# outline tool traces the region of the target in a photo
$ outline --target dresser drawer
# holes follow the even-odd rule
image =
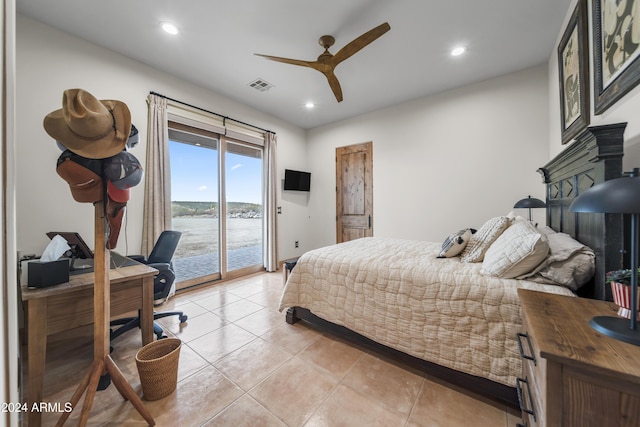
[[[538,426],[538,424],[540,409],[538,402],[534,395],[534,388],[530,377],[524,376],[517,379],[516,387],[518,396],[519,405],[522,412],[522,418],[526,426]]]
[[[523,313],[523,332],[517,334],[518,349],[522,360],[522,372],[521,376],[518,380],[518,395],[523,416],[529,426],[534,426],[543,425],[540,422],[544,409],[544,397],[546,392],[545,385],[545,369],[546,361],[540,357],[540,353],[536,344],[535,338],[528,333],[529,328],[526,317]]]

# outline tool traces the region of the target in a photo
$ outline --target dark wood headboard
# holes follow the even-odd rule
[[[566,233],[593,249],[596,255],[596,272],[592,282],[580,289],[579,295],[591,298],[611,300],[611,291],[605,284],[606,271],[622,268],[624,264],[624,226],[622,214],[586,213],[569,212],[570,203],[581,193],[594,185],[610,179],[622,177],[623,136],[627,123],[590,127],[580,134],[574,143],[539,170],[542,174],[547,187],[546,197],[547,209],[547,225],[557,231]]]

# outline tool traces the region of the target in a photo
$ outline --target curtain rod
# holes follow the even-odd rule
[[[275,132],[257,126],[226,116],[205,109],[173,98],[169,97],[153,91],[150,91],[150,94],[158,96],[177,103],[199,110],[222,118],[226,120],[226,119],[248,126],[258,129],[265,132],[271,133],[275,135]]]

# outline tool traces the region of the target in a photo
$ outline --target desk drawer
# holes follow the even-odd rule
[[[47,335],[49,335],[76,327],[91,324],[93,323],[93,288],[66,293],[58,296],[50,296],[47,300]],[[142,288],[128,283],[116,283],[111,286],[110,312],[112,317],[120,316],[130,312],[135,312],[142,307]]]

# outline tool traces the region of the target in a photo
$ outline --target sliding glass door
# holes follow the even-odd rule
[[[226,141],[225,165],[226,233],[227,264],[226,268],[228,272],[240,270],[262,264],[263,216],[262,149],[231,141]]]
[[[263,194],[262,171],[262,148],[234,141],[228,141],[224,137],[211,132],[170,122],[169,133],[169,147],[171,182],[172,228],[183,233],[174,260],[178,289],[227,277],[231,277],[260,270],[262,266],[262,202]]]
[[[172,229],[183,232],[174,259],[174,264],[178,284],[182,283],[188,286],[203,281],[214,280],[220,278],[219,201],[219,138],[214,134],[206,136],[170,128],[169,135],[169,143],[171,190]]]

